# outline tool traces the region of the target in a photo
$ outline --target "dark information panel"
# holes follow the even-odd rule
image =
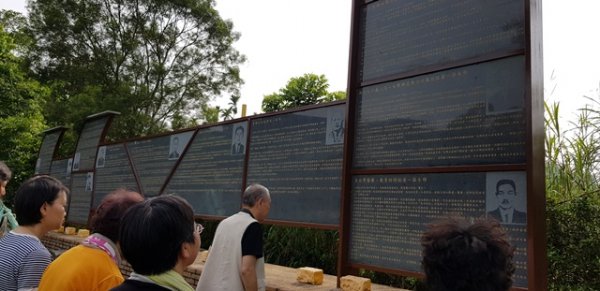
[[[92,208],[96,209],[104,197],[109,193],[119,188],[123,188],[129,190],[139,192],[128,158],[127,153],[123,144],[112,144],[114,145],[101,146],[98,151],[98,158],[96,164],[96,177]]]
[[[361,35],[361,51],[359,79],[363,81],[409,71],[418,68],[437,65],[459,60],[481,56],[486,54],[524,49],[524,5],[522,0],[467,0],[463,1],[447,0],[424,1],[420,0],[382,0],[368,4],[364,11]]]
[[[51,170],[51,166],[54,152],[58,144],[59,139],[63,132],[62,130],[52,132],[48,133],[44,136],[43,142],[41,147],[36,165],[35,172],[37,174],[49,174]]]
[[[93,183],[93,172],[88,172],[86,173],[75,173],[71,174],[72,180],[69,198],[69,208],[67,216],[67,223],[83,225],[87,225],[90,211],[90,206],[92,197]]]
[[[344,105],[333,106],[257,119],[252,120],[252,129],[247,179],[248,184],[261,183],[270,189],[273,204],[268,218],[276,220],[333,225],[338,226],[339,222],[344,122]]]
[[[73,164],[73,171],[86,170],[93,169],[96,158],[96,151],[105,127],[111,116],[106,116],[86,122],[79,138]]]
[[[73,161],[70,159],[61,159],[63,160],[58,160],[52,161],[50,173],[50,175],[60,180],[65,186],[69,187],[70,185],[70,176],[71,170],[69,166],[69,160]]]
[[[358,92],[356,136],[353,165],[355,169],[390,168],[525,163],[525,147],[524,72],[525,68],[524,57],[518,56],[387,83],[365,87]]]
[[[497,172],[483,173],[474,173],[408,174],[388,175],[372,175],[354,176],[352,182],[351,204],[350,257],[351,263],[421,272],[421,251],[420,238],[429,223],[451,216],[473,219],[492,215],[498,208],[498,199],[496,195],[496,182],[507,179],[512,180],[516,186],[517,197],[513,203],[514,210],[513,221],[503,223],[503,227],[509,232],[513,245],[517,247],[515,260],[517,267],[514,286],[527,286],[526,267],[527,259],[526,220],[516,213],[523,214],[526,210],[526,172]]]
[[[157,196],[176,162],[181,156],[194,131],[189,131],[171,135],[142,140],[134,141],[127,144],[134,166],[138,173],[143,194],[148,197]]]
[[[200,129],[195,137],[166,189],[165,193],[173,193],[183,197],[192,204],[196,215],[227,216],[236,213],[240,209],[243,184],[243,171],[246,148],[246,137],[248,130],[248,122],[241,122],[235,124],[221,125]]]

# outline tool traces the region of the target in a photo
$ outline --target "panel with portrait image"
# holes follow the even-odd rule
[[[310,223],[339,226],[340,201],[343,147],[345,105],[332,106],[254,119],[253,118],[248,167],[247,184],[258,183],[265,185],[269,188],[273,202],[268,219],[303,223]]]
[[[106,195],[118,188],[122,188],[139,192],[135,177],[132,170],[124,144],[111,144],[113,145],[101,146],[99,149],[98,158],[95,176],[96,177],[92,208],[95,209]],[[103,160],[99,159],[103,156]]]
[[[185,131],[166,136],[155,137],[128,142],[127,145],[134,167],[139,175],[141,190],[145,196],[154,196],[158,195],[172,169],[184,150],[193,134],[193,131]]]
[[[476,219],[486,217],[498,204],[495,199],[497,182],[509,180],[515,181],[517,191],[522,191],[519,195],[526,198],[525,172],[477,172],[473,173],[398,174],[378,175],[353,175],[351,198],[350,262],[373,266],[417,272],[421,272],[421,251],[420,238],[429,223],[449,217],[461,217],[467,219]],[[516,249],[514,260],[517,268],[514,278],[516,286],[527,286],[527,237],[525,224],[501,222]],[[524,201],[514,203],[519,211],[524,210]],[[507,191],[504,186],[500,184],[500,191]]]
[[[76,151],[74,155],[73,166],[72,170],[75,171],[86,170],[90,170],[94,168],[96,160],[97,147],[101,140],[105,128],[113,116],[105,116],[99,118],[86,121],[79,137]]]
[[[246,148],[246,139],[248,123],[245,121],[237,123],[213,126],[199,129],[188,150],[175,171],[164,192],[176,194],[186,199],[193,207],[196,215],[221,216],[227,216],[239,211],[241,203],[241,193],[243,185],[243,171]]]

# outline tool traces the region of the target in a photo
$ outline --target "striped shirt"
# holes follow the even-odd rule
[[[0,290],[7,291],[16,291],[20,289],[35,288],[37,287],[44,271],[51,261],[51,255],[37,237],[31,235],[16,233],[12,231],[0,239]]]

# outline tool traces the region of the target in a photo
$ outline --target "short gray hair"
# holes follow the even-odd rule
[[[252,184],[246,188],[242,196],[242,204],[251,207],[253,207],[257,201],[263,198],[268,197],[270,198],[270,194],[268,189],[265,187],[259,184]]]

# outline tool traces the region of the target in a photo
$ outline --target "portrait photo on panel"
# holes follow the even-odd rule
[[[73,159],[73,165],[72,169],[73,171],[77,171],[79,170],[80,158],[80,152],[76,152]]]
[[[326,139],[326,145],[338,144],[342,144],[344,141],[344,132],[345,114],[343,108],[330,108],[327,114]]]
[[[486,174],[486,208],[487,216],[496,219],[502,224],[526,224],[527,221],[526,208],[527,195],[526,190],[526,176],[525,172],[491,172]]]
[[[96,168],[103,168],[105,164],[106,154],[106,146],[101,146],[100,148],[99,146],[98,153],[96,163]]]
[[[246,124],[244,123],[242,124],[236,124],[233,126],[232,137],[231,154],[234,155],[241,155],[245,154],[246,132]]]
[[[73,158],[69,158],[67,162],[66,176],[70,176],[71,172],[72,172],[73,162]]]
[[[93,188],[93,174],[92,172],[88,172],[86,177],[85,186],[85,192],[91,192]]]
[[[181,154],[182,148],[182,144],[179,136],[177,135],[172,135],[170,138],[170,142],[168,159],[170,160],[174,160],[179,158]]]

